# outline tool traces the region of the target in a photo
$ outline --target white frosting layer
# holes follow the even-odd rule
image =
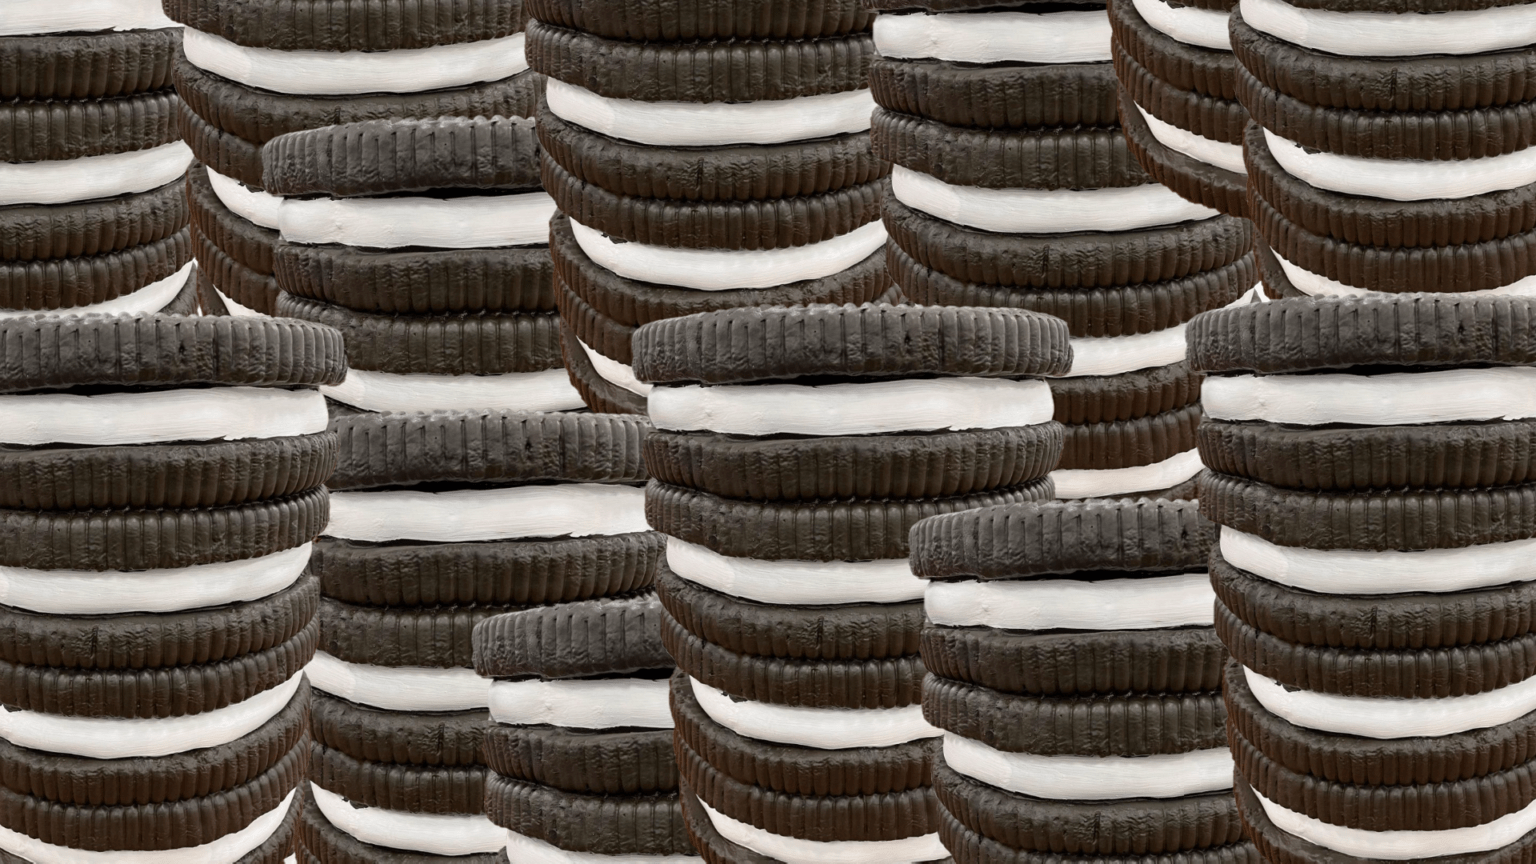
[[[1014,630],[1129,630],[1214,625],[1214,592],[1206,572],[1151,578],[1113,579],[1089,582],[1069,579],[931,582],[924,596],[924,609],[931,623],[952,626],[980,626]]]
[[[882,709],[832,709],[777,705],[768,703],[734,700],[724,692],[691,678],[691,690],[704,712],[715,722],[745,737],[784,744],[831,750],[865,747],[885,747],[936,736],[941,733],[923,718],[920,705]]]
[[[33,864],[225,864],[239,860],[271,838],[282,826],[297,793],[292,790],[274,809],[258,817],[240,830],[199,846],[165,850],[111,851],[90,851],[69,847],[51,845],[0,825],[0,848]]]
[[[697,856],[675,855],[607,855],[561,849],[538,839],[508,831],[505,847],[509,861],[521,864],[697,864],[701,860]]]
[[[5,0],[3,12],[0,16],[0,36],[27,35],[68,32],[118,31],[140,29],[157,29],[181,26],[164,14],[160,0]]]
[[[488,708],[491,681],[466,668],[388,667],[350,663],[340,660],[324,651],[318,651],[305,670],[314,688],[351,701],[389,710],[406,711],[458,711]]]
[[[1264,136],[1270,153],[1285,171],[1313,186],[1348,194],[1399,201],[1464,198],[1536,183],[1536,148],[1528,148],[1505,154],[1474,159],[1434,161],[1377,159],[1306,150],[1299,145],[1265,129]]]
[[[578,339],[578,344],[599,376],[610,383],[641,396],[648,396],[655,385],[638,381],[631,366],[609,358],[593,349]]]
[[[1050,473],[1058,499],[1074,499],[1098,497],[1162,490],[1178,485],[1194,477],[1203,467],[1197,450],[1190,450],[1148,465],[1114,469],[1058,469]]]
[[[286,199],[279,213],[283,240],[303,244],[337,244],[374,248],[425,247],[463,249],[547,244],[549,220],[557,210],[549,194],[542,192],[458,197],[445,199],[424,197]]]
[[[137,314],[156,313],[172,302],[184,287],[195,266],[195,262],[189,261],[173,274],[134,291],[100,303],[57,310],[0,310],[0,320],[41,314],[58,315],[114,314]]]
[[[210,184],[215,194],[224,205],[237,215],[255,224],[274,230],[280,229],[280,211],[285,199],[260,190],[253,189],[234,179],[220,174],[210,169],[206,169]]]
[[[1297,7],[1279,0],[1241,0],[1242,20],[1255,29],[1285,41],[1332,54],[1367,57],[1402,57],[1436,54],[1468,55],[1500,51],[1536,45],[1536,8],[1525,4],[1429,14],[1373,12],[1345,12]]]
[[[779,100],[736,103],[649,102],[603,97],[584,88],[551,78],[548,82],[546,98],[549,110],[561,119],[608,136],[660,147],[713,146],[737,143],[767,144],[820,138],[869,130],[874,103],[870,90],[865,89]]]
[[[1247,175],[1242,146],[1208,138],[1165,122],[1137,104],[1136,108],[1146,122],[1153,137],[1168,148],[1199,161],[1240,174]]]
[[[590,483],[568,483],[427,492],[408,490],[372,491],[336,491],[331,493],[331,516],[325,535],[368,542],[419,540],[438,542],[461,542],[534,537],[576,537],[649,531],[644,514],[644,490],[638,487]]]
[[[1274,257],[1293,287],[1311,296],[1363,296],[1380,293],[1367,289],[1346,285],[1323,275],[1314,273],[1291,262],[1271,250]],[[1536,296],[1536,276],[1528,276],[1497,288],[1472,291],[1456,292],[1459,296],[1474,295],[1495,295]]]
[[[913,208],[954,223],[996,233],[1062,233],[1084,231],[1124,231],[1216,217],[1219,211],[1188,201],[1161,184],[1077,190],[994,189],[948,184],[930,175],[897,165],[892,169],[892,192],[899,201]]]
[[[724,815],[700,801],[716,831],[725,839],[785,864],[915,864],[947,858],[948,854],[936,833],[889,841],[813,841],[772,833]]]
[[[483,815],[414,813],[376,807],[357,807],[338,795],[310,782],[315,802],[324,817],[340,830],[362,842],[380,846],[446,856],[454,856],[497,852],[506,845],[507,832]]]
[[[943,760],[952,770],[993,786],[1024,795],[1055,800],[1103,800],[1133,798],[1176,798],[1232,788],[1234,763],[1227,747],[1176,754],[1134,757],[1050,756],[1000,751],[974,740],[947,733],[943,734]]]
[[[1060,64],[1110,62],[1112,32],[1107,13],[1101,10],[1088,11],[1061,11],[1044,14],[1017,12],[883,14],[876,19],[873,30],[875,49],[882,56],[907,59],[928,59],[981,64],[1016,62]]]
[[[1536,367],[1498,367],[1364,375],[1341,373],[1210,376],[1202,387],[1202,400],[1206,414],[1213,419],[1268,422],[1312,426],[1338,423],[1364,425],[1407,425],[1462,421],[1509,420],[1536,417]]]
[[[171,569],[115,571],[38,570],[0,565],[0,604],[50,615],[96,615],[138,612],[167,613],[259,599],[284,590],[298,580],[307,565],[312,543],[261,557]]]
[[[593,729],[632,727],[668,729],[674,727],[668,700],[669,683],[666,679],[602,679],[497,681],[490,687],[489,706],[492,719],[499,723],[514,725],[549,725],[568,728]]]
[[[680,249],[636,243],[617,243],[599,232],[572,220],[571,227],[579,246],[597,264],[621,276],[639,281],[702,290],[727,290],[770,287],[829,276],[854,266],[885,246],[886,230],[879,220],[837,237],[804,246],[764,250]]]
[[[1180,42],[1215,50],[1230,51],[1229,13],[1190,6],[1172,6],[1160,0],[1132,0],[1133,7],[1152,28]]]
[[[0,162],[0,206],[16,204],[58,204],[138,193],[158,188],[176,180],[185,173],[193,158],[190,148],[181,140],[148,149],[63,160],[20,163]]]
[[[790,605],[821,605],[851,603],[901,603],[923,598],[925,583],[912,574],[907,559],[836,562],[778,560],[761,560],[723,556],[709,549],[672,537],[667,537],[667,561],[669,568],[681,578],[725,594],[764,603]]]
[[[303,678],[298,673],[286,681],[235,704],[196,714],[164,718],[77,717],[0,708],[0,737],[20,747],[98,759],[163,756],[227,744],[255,731],[283,710],[290,703]]]
[[[1152,367],[1169,365],[1186,359],[1186,332],[1188,324],[1185,322],[1170,328],[1139,334],[1109,337],[1075,337],[1070,340],[1073,353],[1072,367],[1064,377],[1115,375]],[[1255,295],[1267,299],[1260,284],[1246,291],[1224,309],[1251,304]]]
[[[0,396],[0,415],[7,419],[0,427],[0,441],[17,445],[76,444],[97,446],[182,441],[235,440],[297,436],[324,432],[328,422],[324,400],[319,391],[235,386],[81,395],[57,392]]]
[[[1536,802],[1486,824],[1453,829],[1429,830],[1367,830],[1331,824],[1280,806],[1254,791],[1268,818],[1280,830],[1342,854],[1372,861],[1387,860],[1418,861],[1445,856],[1461,856],[1493,851],[1512,844],[1536,828]]]
[[[657,429],[702,430],[741,435],[797,434],[826,436],[1029,426],[1050,421],[1055,407],[1045,381],[980,378],[937,378],[933,379],[901,379],[819,385],[772,384],[657,387],[650,396],[649,413]]]
[[[244,306],[230,298],[217,288],[213,287],[214,293],[225,306],[225,310],[231,317],[244,317],[267,318],[273,317]]]
[[[1272,713],[1295,725],[1335,733],[1377,739],[1444,736],[1508,723],[1536,710],[1536,676],[1502,688],[1472,695],[1424,699],[1359,697],[1290,689],[1250,669],[1243,668],[1245,679],[1256,700]]]
[[[1223,558],[1231,565],[1271,581],[1323,594],[1388,594],[1422,592],[1455,592],[1536,580],[1536,538],[1458,548],[1409,551],[1321,550],[1281,546],[1250,534],[1222,526],[1219,541]]]
[[[341,385],[320,387],[325,396],[368,411],[387,412],[418,412],[484,410],[565,411],[584,407],[581,397],[572,385],[565,369],[557,368],[538,372],[477,375],[399,374],[351,369]]]
[[[188,61],[197,67],[251,87],[282,93],[305,95],[340,95],[419,92],[459,87],[508,78],[527,69],[523,33],[487,40],[411,49],[336,52],[308,50],[280,50],[239,45],[212,34],[186,28],[184,48]]]

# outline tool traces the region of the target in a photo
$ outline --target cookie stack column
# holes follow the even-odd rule
[[[570,0],[535,0],[529,4],[528,55],[531,67],[549,77],[547,101],[540,108],[539,133],[545,149],[544,182],[562,212],[550,226],[571,379],[594,410],[644,413],[649,386],[635,379],[630,362],[633,329],[651,321],[721,308],[871,301],[888,291],[878,210],[887,167],[869,151],[871,18],[854,0],[822,2],[687,0],[599,7]]]
[[[1046,384],[1035,376],[1060,372],[1071,362],[1064,324],[1023,310],[867,305],[718,311],[647,324],[635,333],[636,375],[657,385],[649,401],[655,430],[646,441],[648,519],[667,539],[666,564],[658,575],[663,640],[680,668],[671,690],[685,819],[707,862],[814,862],[835,854],[851,864],[908,864],[945,858],[930,781],[938,734],[921,716],[921,584],[906,563],[908,529],[919,519],[934,514],[1051,497],[1050,471],[1062,440]]]
[[[310,692],[301,672],[318,645],[319,578],[307,567],[313,542],[327,522],[328,498],[322,484],[336,463],[336,444],[317,385],[338,382],[346,370],[339,333],[304,322],[95,315],[0,321],[0,410],[6,418],[0,450],[0,777],[0,859],[23,862],[181,860],[277,864],[290,852],[299,813],[298,790],[306,773]]]
[[[485,738],[486,758],[494,774],[488,781],[486,804],[491,819],[506,827],[508,861],[644,862],[648,864],[699,864],[683,823],[672,744],[672,719],[668,706],[668,683],[674,664],[661,642],[661,604],[648,584],[644,590],[626,596],[557,604],[499,616],[477,625],[474,634],[475,670],[496,680],[489,691],[493,725]]]
[[[7,4],[0,18],[0,265],[0,316],[46,311],[140,313],[196,311],[195,284],[183,180],[191,155],[178,136],[175,120],[179,102],[171,86],[171,66],[181,41],[180,31],[153,0],[107,3],[22,0]]]
[[[1263,277],[1272,295],[1346,295],[1372,291],[1499,291],[1528,293],[1536,282],[1536,170],[1535,77],[1531,76],[1536,5],[1482,2],[1425,3],[1377,0],[1320,3],[1309,0],[1259,0],[1241,3],[1231,25],[1232,47],[1240,64],[1237,95],[1253,117],[1245,141],[1252,196],[1252,216],[1261,237]]]
[[[567,410],[583,406],[562,367],[559,317],[555,310],[546,239],[554,204],[539,188],[538,147],[532,119],[483,117],[361,122],[292,133],[275,138],[264,148],[265,178],[281,230],[276,255],[280,291],[276,312],[336,326],[346,338],[350,369],[344,386],[326,390],[330,399],[364,411]]]
[[[1002,861],[1058,860],[1204,864],[1259,864],[1258,853],[1246,841],[1231,790],[1233,779],[1220,689],[1226,654],[1212,626],[1214,598],[1205,565],[1215,532],[1192,501],[1132,501],[1043,502],[994,507],[925,519],[912,531],[912,572],[928,580],[921,654],[930,673],[924,685],[923,713],[944,732],[942,761],[934,767],[934,788],[943,807],[939,833],[957,864]]]
[[[235,4],[224,0],[165,0],[166,13],[185,25],[184,50],[175,63],[175,87],[185,103],[178,116],[181,132],[203,166],[192,171],[189,191],[198,257],[205,279],[200,287],[205,312],[275,311],[277,289],[273,249],[277,239],[276,200],[265,192],[261,152],[272,138],[288,132],[369,119],[459,117],[531,116],[539,87],[538,77],[528,72],[522,49],[523,6],[516,0],[383,0],[338,4],[293,0]]]
[[[1188,498],[1199,463],[1195,451],[1199,382],[1184,362],[1183,325],[1198,312],[1238,302],[1257,280],[1248,223],[1180,197],[1148,177],[1133,157],[1117,121],[1110,20],[1102,3],[1033,12],[1027,1],[999,10],[994,2],[888,0],[874,26],[877,59],[871,69],[877,108],[871,133],[877,154],[895,163],[884,216],[891,238],[886,250],[891,275],[911,301],[923,304],[1021,307],[1064,318],[1073,336],[1074,365],[1067,378],[1052,384],[1067,437],[1055,483],[1058,496],[1069,498],[1146,494]]]
[[[1536,300],[1416,294],[1393,297],[1296,299],[1203,315],[1190,325],[1191,361],[1208,374],[1200,449],[1211,471],[1201,479],[1201,508],[1222,527],[1211,561],[1218,633],[1234,657],[1225,679],[1239,812],[1265,860],[1279,864],[1331,861],[1511,862],[1528,860],[1536,846],[1536,791],[1530,782],[1536,727],[1536,637],[1529,614],[1536,585],[1536,488],[1532,447],[1536,366]]]
[[[485,738],[492,683],[473,669],[473,627],[493,616],[532,606],[629,594],[650,587],[662,542],[644,523],[640,444],[644,420],[580,413],[483,412],[358,414],[333,420],[340,444],[340,464],[333,479],[333,519],[313,558],[323,591],[321,647],[308,671],[315,692],[311,781],[300,833],[303,848],[322,864],[400,860],[492,864],[507,844],[507,830],[487,818]]]

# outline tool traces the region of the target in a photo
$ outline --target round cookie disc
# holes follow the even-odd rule
[[[572,602],[513,612],[487,619],[476,627],[472,638],[475,670],[483,677],[556,679],[630,675],[651,670],[668,670],[674,665],[660,642],[662,607],[654,593],[648,592],[628,596]]]
[[[483,812],[487,769],[480,765],[458,766],[374,762],[356,759],[342,752],[316,744],[308,749],[308,779],[319,787],[342,797],[355,806],[380,808],[397,811],[443,815],[474,815]]]
[[[7,70],[0,77],[0,99],[65,99],[76,100],[106,98],[168,88],[173,60],[181,43],[181,32],[172,26],[158,29],[95,33],[36,34],[0,37],[0,69]]]
[[[439,249],[374,250],[340,245],[293,244],[280,241],[274,249],[273,268],[286,293],[367,313],[418,315],[469,312],[552,311],[556,305],[549,251],[543,246],[445,250]]]
[[[310,711],[310,725],[315,744],[366,762],[463,767],[483,764],[482,740],[491,721],[485,709],[453,712],[397,712],[359,704],[315,690]]]
[[[130,294],[146,286],[172,276],[190,260],[192,253],[190,229],[182,227],[173,233],[151,242],[97,255],[22,261],[0,261],[0,307],[7,310],[50,311],[97,304]]]
[[[796,39],[837,35],[867,30],[875,14],[856,0],[799,0],[790,4],[777,0],[626,0],[616,4],[586,0],[527,0],[527,11],[530,17],[610,38],[639,40]]]
[[[609,731],[561,728],[550,726],[512,726],[493,724],[486,732],[484,747],[488,767],[497,774],[568,792],[602,795],[633,795],[676,790],[678,777],[671,730],[659,729]]]
[[[163,90],[88,100],[25,99],[0,101],[0,127],[8,131],[0,140],[0,162],[22,163],[44,161],[61,161],[144,150],[173,142],[176,138],[174,123],[177,99],[172,91]]]
[[[681,855],[694,854],[683,825],[677,792],[619,796],[597,796],[569,793],[492,774],[487,780],[486,812],[491,821],[514,832],[539,839],[569,851],[605,855]]]
[[[875,103],[891,111],[925,118],[948,125],[984,129],[1019,129],[1084,126],[1115,127],[1117,121],[1115,73],[1110,63],[1060,64],[1004,64],[979,66],[930,60],[900,60],[876,57],[870,65],[870,85]]]
[[[369,0],[363,3],[333,2],[315,3],[310,0],[272,0],[253,6],[232,6],[219,0],[166,0],[166,14],[174,20],[240,45],[281,50],[308,50],[334,52],[413,49],[493,39],[520,32],[526,16],[521,2],[497,3],[489,6],[476,0]]]
[[[1055,403],[1055,419],[1064,424],[1105,424],[1136,419],[1174,411],[1197,404],[1204,377],[1192,371],[1186,361],[1117,375],[1086,376],[1052,379],[1049,383]]]
[[[955,864],[1062,864],[1066,862],[1098,862],[1118,864],[1263,864],[1264,860],[1250,843],[1242,842],[1166,854],[1066,857],[1054,852],[1015,850],[969,829],[947,811],[940,816],[939,836],[952,855]]]
[[[188,222],[187,199],[181,182],[175,181],[155,189],[111,198],[61,204],[33,205],[19,204],[0,208],[0,259],[8,262],[94,256],[152,243],[173,235]]]

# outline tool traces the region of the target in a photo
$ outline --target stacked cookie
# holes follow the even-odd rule
[[[0,857],[9,862],[187,860],[277,864],[290,852],[298,816],[297,791],[306,773],[309,691],[301,673],[317,648],[319,580],[307,567],[313,542],[327,521],[325,479],[335,465],[336,445],[317,386],[339,381],[346,370],[339,333],[307,323],[155,316],[28,317],[0,322],[0,402],[7,421],[0,437],[0,765]]]
[[[284,134],[264,147],[266,195],[277,202],[277,313],[335,325],[346,337],[350,368],[346,383],[326,392],[332,400],[366,411],[565,410],[583,406],[562,368],[559,319],[555,309],[546,238],[553,204],[539,188],[538,147],[532,119],[482,118],[359,122]]]
[[[1237,0],[1202,0],[1189,4],[1159,0],[1114,0],[1109,6],[1114,33],[1114,63],[1120,83],[1120,116],[1132,153],[1151,176],[1183,196],[1232,215],[1247,216],[1248,192],[1242,145],[1248,115],[1237,97],[1238,63],[1232,53],[1228,18]]]
[[[1530,4],[1483,2],[1408,3],[1401,0],[1258,0],[1244,1],[1231,22],[1232,47],[1239,62],[1238,97],[1253,117],[1244,146],[1251,186],[1251,215],[1261,236],[1265,283],[1274,295],[1338,296],[1373,291],[1492,291],[1528,293],[1536,282],[1536,164],[1531,114],[1536,108],[1536,78],[1531,77],[1534,9]]]
[[[185,313],[196,310],[195,287],[183,178],[191,158],[187,146],[178,140],[175,116],[180,102],[171,87],[171,66],[181,41],[180,32],[153,0],[107,3],[22,0],[7,4],[0,18],[0,265],[0,317],[55,310],[73,313]]]
[[[869,14],[854,0],[819,2],[693,0],[601,7],[572,0],[532,0],[527,44],[530,66],[549,77],[547,100],[540,108],[539,134],[544,146],[544,183],[560,209],[550,233],[570,376],[593,410],[644,413],[649,386],[634,377],[630,341],[635,328],[651,321],[722,308],[873,301],[890,286],[883,263],[879,205],[887,167],[869,151]]]
[[[522,4],[513,0],[372,0],[366,3],[316,4],[307,0],[243,3],[220,0],[165,0],[166,13],[185,25],[184,50],[175,61],[175,86],[184,103],[178,116],[181,132],[207,173],[194,171],[191,192],[197,255],[205,277],[201,287],[206,312],[251,310],[273,315],[277,290],[273,275],[277,201],[265,192],[261,151],[272,138],[288,132],[362,120],[413,117],[531,116],[540,84],[523,59]]]
[[[1508,862],[1528,860],[1536,843],[1536,791],[1529,782],[1536,717],[1531,550],[1536,546],[1532,446],[1536,365],[1536,303],[1527,298],[1418,295],[1297,299],[1203,315],[1190,326],[1191,360],[1207,374],[1201,451],[1212,472],[1201,479],[1201,508],[1221,526],[1219,548],[1211,557],[1218,633],[1234,657],[1225,680],[1239,809],[1255,844],[1271,862],[1365,861]]]
[[[611,416],[484,411],[428,414],[358,414],[334,419],[340,450],[330,527],[314,553],[323,593],[321,647],[308,671],[315,693],[310,793],[301,828],[303,847],[320,862],[392,860],[390,856],[420,853],[411,859],[492,863],[508,841],[506,831],[486,818],[484,750],[491,684],[473,669],[472,628],[489,617],[535,604],[583,600],[634,591],[650,584],[661,541],[646,530],[642,504],[641,419]]]
[[[668,679],[674,666],[660,640],[661,606],[648,584],[643,591],[623,596],[556,604],[499,616],[478,624],[473,634],[475,670],[495,680],[490,689],[491,727],[485,738],[486,760],[493,773],[487,783],[486,806],[491,820],[507,828],[508,861],[642,861],[648,864],[698,864],[682,820],[672,746],[672,720],[668,707]]]
[[[1212,864],[1260,860],[1245,841],[1232,794],[1232,760],[1227,748],[1220,685],[1226,655],[1212,627],[1213,594],[1204,567],[1215,532],[1191,501],[1134,501],[1045,502],[994,507],[925,519],[912,531],[912,572],[928,580],[921,654],[930,673],[923,692],[924,716],[944,732],[942,761],[934,768],[935,790],[945,811],[939,831],[957,864],[1068,855],[1077,861],[1169,861]]]
[[[1053,387],[1067,438],[1056,479],[1057,495],[1070,498],[1140,494],[1189,497],[1198,463],[1193,435],[1199,417],[1198,380],[1184,364],[1183,324],[1199,312],[1237,302],[1257,281],[1248,223],[1184,199],[1150,179],[1133,157],[1117,122],[1110,21],[1102,3],[1032,12],[1026,1],[999,10],[994,2],[889,0],[874,27],[873,92],[879,104],[871,129],[876,152],[895,163],[884,219],[891,236],[887,249],[889,272],[909,299],[919,304],[1021,307],[1062,317],[1073,335],[1074,367]]]
[[[648,403],[655,430],[646,441],[648,519],[667,539],[666,564],[658,574],[663,640],[680,669],[671,686],[678,761],[687,826],[706,862],[805,862],[835,854],[858,864],[907,864],[944,858],[930,783],[936,731],[921,716],[921,584],[906,563],[908,528],[927,515],[1051,496],[1048,473],[1062,440],[1046,384],[1035,376],[1062,371],[1071,359],[1062,322],[1026,311],[870,305],[720,310],[647,324],[635,333],[635,375],[656,385]]]

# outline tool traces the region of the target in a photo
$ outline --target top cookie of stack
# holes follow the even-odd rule
[[[235,4],[218,0],[164,0],[167,14],[186,25],[184,50],[175,62],[175,87],[185,102],[178,117],[182,134],[207,170],[194,169],[191,194],[198,257],[208,279],[203,291],[208,307],[229,309],[230,299],[243,308],[272,315],[277,295],[272,256],[277,239],[276,202],[265,196],[261,151],[270,140],[282,134],[336,124],[406,117],[532,116],[540,78],[529,72],[522,52],[524,16],[518,0],[487,3],[474,0],[364,0],[360,2],[293,0]]]
[[[192,266],[182,179],[191,155],[178,138],[174,120],[179,100],[171,88],[171,65],[182,35],[160,11],[158,0],[104,3],[81,0],[12,0],[0,15],[0,218],[0,317],[50,310],[89,313],[187,312],[196,306],[188,284]]]
[[[1264,278],[1272,293],[1323,296],[1381,292],[1529,292],[1536,279],[1536,109],[1536,5],[1472,0],[1243,0],[1231,23],[1232,46],[1239,61],[1238,96],[1253,117],[1246,134],[1246,157],[1252,184],[1252,217],[1264,241]]]
[[[632,330],[651,321],[722,308],[872,301],[889,286],[880,251],[885,236],[878,217],[885,167],[870,153],[868,70],[871,18],[854,0],[750,0],[675,0],[592,5],[573,0],[536,0],[529,4],[528,60],[551,80],[538,119],[544,154],[544,185],[563,212],[553,221],[550,238],[571,378],[594,410],[644,412],[648,388],[630,370]]]

